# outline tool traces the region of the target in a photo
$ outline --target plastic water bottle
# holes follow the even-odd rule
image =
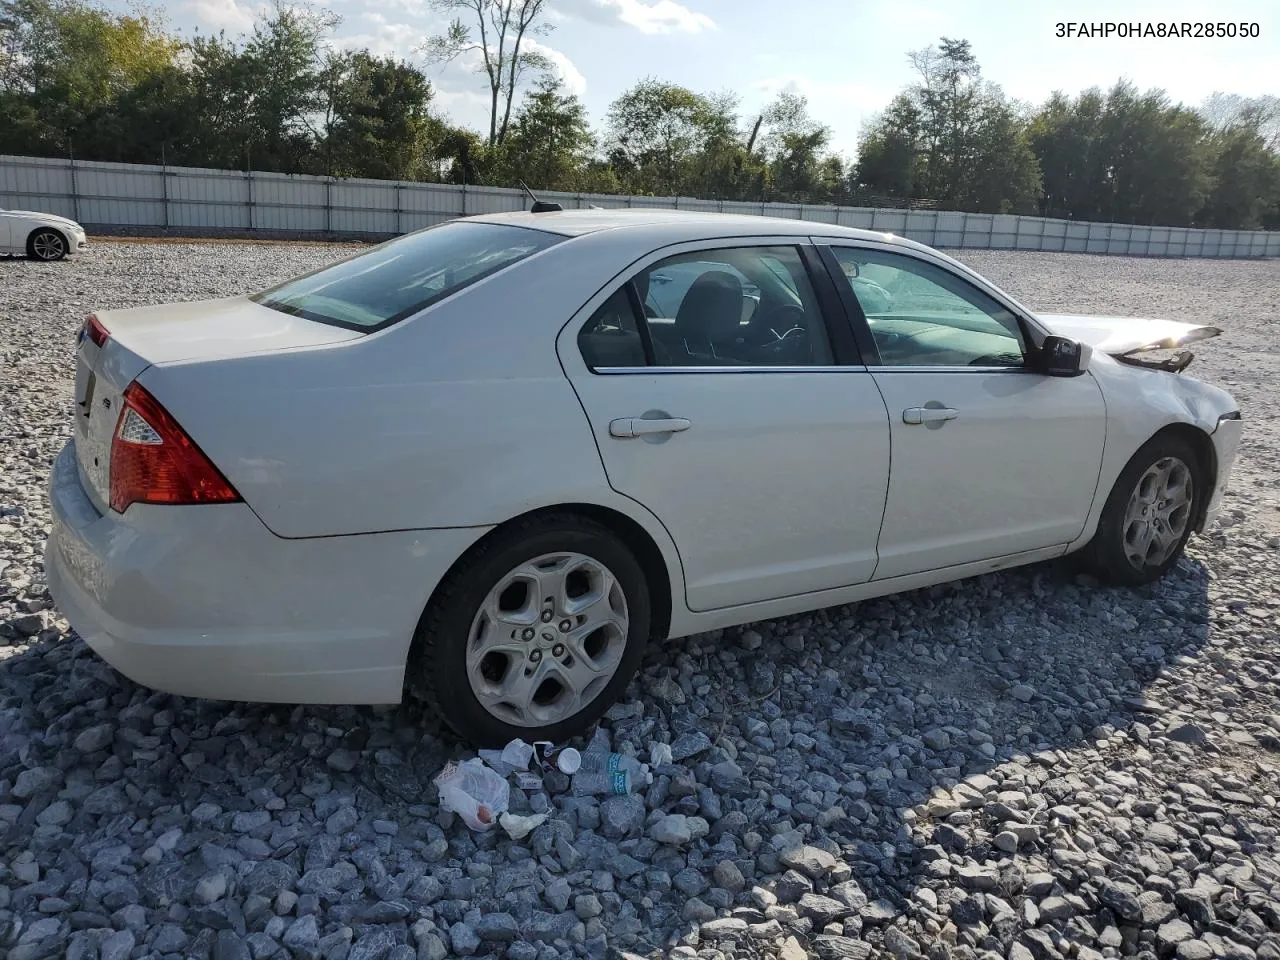
[[[622,770],[615,773],[608,773],[603,771],[593,772],[580,772],[573,777],[571,791],[574,796],[580,796],[604,794],[618,795],[629,794],[632,788],[630,771]]]
[[[577,795],[608,793],[615,794],[629,794],[635,784],[648,784],[651,778],[646,767],[635,759],[617,753],[598,751],[590,751],[582,754],[580,767],[573,780],[573,790]]]

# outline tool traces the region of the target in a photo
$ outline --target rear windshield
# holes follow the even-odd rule
[[[264,306],[319,322],[365,331],[380,329],[408,317],[436,301],[507,266],[565,239],[561,236],[533,229],[488,223],[453,221],[392,240],[371,250],[254,295],[251,299]]]

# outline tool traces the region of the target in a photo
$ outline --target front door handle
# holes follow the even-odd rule
[[[685,418],[670,418],[648,419],[637,417],[613,419],[609,425],[610,435],[616,438],[631,438],[680,432],[688,430],[692,422]]]
[[[940,423],[958,418],[958,411],[952,408],[938,407],[914,407],[903,410],[903,422],[909,424],[921,424]]]

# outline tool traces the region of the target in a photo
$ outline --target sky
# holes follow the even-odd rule
[[[1073,94],[1092,86],[1108,87],[1124,76],[1142,88],[1161,87],[1175,100],[1196,106],[1216,90],[1245,95],[1280,94],[1280,4],[1272,0],[1132,0],[1128,2],[1021,0],[549,0],[551,32],[536,40],[570,90],[582,96],[594,124],[602,126],[610,102],[640,79],[650,75],[703,92],[733,91],[740,97],[742,117],[750,118],[783,89],[806,95],[813,115],[832,129],[832,147],[852,159],[860,130],[914,77],[906,53],[937,42],[940,36],[969,39],[986,79],[1001,86],[1008,96],[1037,105],[1056,89]],[[487,129],[487,85],[470,62],[428,67],[414,50],[424,39],[443,30],[447,19],[426,0],[329,0],[324,4],[342,17],[332,42],[398,56],[424,67],[436,90],[435,105],[456,122]],[[1201,21],[1258,23],[1258,39],[1058,38],[1058,22],[1129,23]],[[170,26],[187,35],[196,30],[238,34],[250,28],[260,0],[161,0]],[[110,0],[109,5],[123,9],[127,0]]]

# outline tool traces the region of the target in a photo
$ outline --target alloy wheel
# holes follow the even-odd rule
[[[60,259],[66,253],[66,243],[60,235],[52,231],[42,231],[32,238],[32,249],[37,259],[48,261]]]
[[[466,651],[466,669],[472,692],[490,715],[516,727],[539,727],[562,721],[584,709],[607,687],[621,663],[626,646],[629,624],[626,596],[616,576],[603,563],[581,553],[554,553],[537,557],[508,572],[490,590],[471,624]]]
[[[1145,471],[1132,492],[1127,505],[1122,528],[1124,552],[1130,563],[1138,570],[1163,564],[1181,543],[1190,521],[1194,495],[1193,475],[1187,464],[1177,457],[1169,456],[1157,460]]]

